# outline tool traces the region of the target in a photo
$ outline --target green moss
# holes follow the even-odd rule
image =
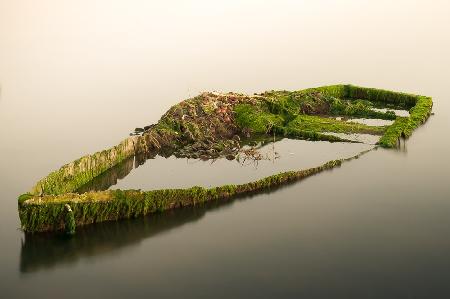
[[[75,221],[74,214],[70,206],[70,205],[67,204],[63,207],[65,208],[64,225],[65,233],[68,235],[74,235],[76,230],[76,225]]]
[[[337,142],[341,142],[358,143],[358,142],[339,137],[331,135],[324,134],[312,131],[302,130],[297,129],[293,127],[285,128],[287,127],[278,127],[275,131],[278,136],[283,136],[292,139],[298,139],[312,141],[320,141]]]
[[[331,101],[330,107],[330,114],[337,116],[345,116],[365,118],[371,118],[389,120],[395,120],[396,116],[393,112],[381,112],[373,110],[373,104],[369,101],[359,99],[355,101],[348,101],[336,98]]]
[[[204,139],[214,139],[235,135],[235,126],[254,134],[271,133],[275,127],[279,131],[314,140],[328,140],[318,131],[313,131],[320,127],[309,124],[307,128],[290,128],[286,131],[286,126],[301,115],[335,115],[371,118],[395,119],[395,114],[372,111],[371,103],[384,103],[388,105],[410,107],[412,112],[407,123],[400,119],[386,134],[379,144],[387,147],[392,146],[396,135],[410,136],[413,130],[427,118],[431,111],[432,102],[430,98],[372,88],[366,88],[350,85],[334,85],[291,92],[287,91],[272,91],[253,97],[236,94],[215,95],[206,93],[173,106],[161,119],[153,129],[142,136],[135,136],[127,139],[115,147],[81,158],[53,172],[38,182],[31,190],[30,194],[61,194],[73,192],[107,170],[124,160],[138,153],[144,153],[154,149],[158,150]],[[348,126],[327,125],[330,131],[346,132],[363,131],[367,129]],[[219,113],[212,113],[216,110],[225,106],[226,110]],[[206,111],[207,116],[198,116],[199,111]],[[231,111],[236,115],[233,121]]]
[[[183,124],[183,128],[184,126],[186,132],[189,132],[190,135],[188,136],[192,136],[194,140],[199,139],[201,139],[203,136],[202,132],[198,125],[199,124],[197,124],[193,122],[184,122]]]
[[[40,194],[62,194],[70,192],[74,192],[79,188],[90,181],[97,176],[131,156],[135,155],[135,146],[139,137],[130,137],[123,141],[118,145],[106,150],[90,155],[85,156],[70,163],[51,173],[46,177],[40,180],[32,189],[30,193],[35,195]]]
[[[329,113],[330,107],[330,102],[334,99],[333,97],[314,90],[308,90],[304,91],[272,91],[263,93],[262,103],[270,113],[281,115],[288,122],[298,114],[321,115],[325,115]]]
[[[432,99],[428,97],[349,85],[334,85],[291,92],[287,91],[270,91],[257,96],[248,96],[230,93],[221,95],[206,93],[173,106],[152,129],[139,136],[130,137],[114,147],[81,158],[60,168],[38,182],[30,192],[19,197],[19,215],[23,229],[30,232],[52,230],[71,229],[71,216],[77,225],[139,216],[176,207],[201,203],[208,200],[224,198],[275,186],[294,180],[340,165],[342,160],[332,161],[320,167],[296,172],[289,172],[271,176],[259,181],[241,185],[229,185],[208,189],[197,187],[186,189],[157,190],[144,192],[139,190],[93,192],[80,195],[72,193],[108,169],[137,154],[145,154],[155,150],[161,153],[172,148],[194,141],[215,140],[217,149],[225,148],[225,141],[234,136],[239,130],[254,134],[267,134],[312,140],[349,141],[338,137],[322,134],[326,132],[383,134],[378,144],[384,147],[395,147],[400,136],[409,137],[416,128],[427,120],[431,113]],[[369,118],[396,119],[394,123],[387,127],[378,127],[349,123],[325,117],[330,115],[353,116]],[[406,107],[410,109],[410,117],[395,117],[394,113],[373,112],[372,107],[380,104],[391,107]],[[69,204],[73,214],[65,212],[65,204]]]
[[[401,137],[405,137],[404,131],[408,125],[409,121],[409,118],[405,117],[398,117],[396,121],[390,126],[388,128],[385,133],[380,139],[378,143],[382,146],[385,147],[389,148],[396,147],[397,145],[398,139]]]
[[[248,104],[240,104],[235,107],[235,116],[237,125],[242,128],[250,130],[253,133],[267,133],[275,126],[281,126],[284,122],[283,116],[274,114],[264,111],[259,107],[252,106]]]
[[[348,97],[349,93],[349,85],[331,85],[329,86],[325,86],[316,88],[312,88],[306,90],[308,91],[316,91],[335,98],[344,98]]]
[[[164,131],[168,133],[177,134],[181,133],[181,123],[173,119],[167,118],[157,123],[157,129],[160,130]]]
[[[344,116],[366,118],[373,118],[389,120],[395,120],[396,116],[391,112],[381,112],[373,110],[373,104],[370,100],[360,99],[353,100],[348,98],[343,98],[349,93],[350,87],[345,88],[336,86],[325,87],[292,92],[286,91],[273,91],[262,94],[265,98],[265,104],[267,104],[269,111],[274,114],[281,114],[288,122],[299,114],[316,115],[325,115]]]
[[[263,102],[257,107],[246,104],[239,105],[235,107],[236,122],[239,127],[244,129],[248,129],[254,133],[267,133],[270,131],[287,136],[301,139],[335,141],[347,141],[347,140],[332,136],[320,134],[324,132],[355,133],[382,134],[386,128],[382,127],[376,127],[353,123],[350,123],[329,118],[303,114],[304,110],[313,113],[317,113],[329,110],[330,102],[341,100],[319,96],[311,92],[303,92],[271,91],[263,94],[265,97]],[[365,104],[361,101],[355,104],[343,104],[344,109],[358,105],[365,107],[370,107],[370,104]],[[359,113],[353,112],[352,115],[363,115],[367,114],[366,109],[364,113]],[[393,118],[390,114],[388,118]]]
[[[382,147],[392,148],[397,146],[398,140],[401,137],[410,137],[415,129],[427,120],[431,113],[432,106],[432,102],[431,98],[421,96],[417,101],[416,105],[410,109],[410,117],[398,117],[396,121],[390,126],[388,128],[385,133],[380,140],[379,143]]]
[[[20,195],[18,199],[18,204],[20,205],[25,201],[33,197],[33,195],[29,193],[25,193],[25,194]]]
[[[385,131],[385,127],[374,126],[370,126],[362,124],[342,121],[331,118],[327,118],[315,116],[305,115],[298,115],[295,119],[290,122],[287,126],[288,129],[297,129],[302,131],[317,132],[319,133],[324,132],[349,133],[381,134]]]
[[[279,186],[286,183],[295,181],[341,165],[342,162],[359,157],[363,152],[351,158],[330,161],[320,166],[304,170],[286,172],[274,175],[252,182],[236,185],[226,185],[210,188],[205,188],[196,186],[186,189],[170,189],[146,191],[136,190],[113,190],[81,194],[47,195],[41,198],[35,197],[29,199],[18,209],[23,231],[31,232],[63,230],[69,234],[75,231],[75,227],[92,223],[137,217],[170,209],[187,206],[201,204],[207,201],[225,199],[252,192],[256,192]]]
[[[410,117],[397,117],[394,123],[386,129],[385,133],[380,140],[379,144],[384,147],[391,148],[396,147],[399,137],[409,137],[415,129],[427,120],[431,113],[433,103],[431,98],[422,96],[373,88],[368,88],[351,85],[344,85],[340,86],[327,86],[308,90],[316,90],[326,94],[331,95],[337,98],[355,100],[361,100],[370,101],[374,106],[379,107],[381,102],[385,106],[400,109],[406,108],[410,110]],[[383,118],[382,115],[378,115],[374,114],[368,118]],[[338,107],[336,113],[342,113],[343,107]],[[386,113],[386,119],[390,119],[388,113]]]
[[[364,99],[373,102],[382,102],[387,104],[390,103],[402,106],[409,107],[413,107],[416,103],[418,99],[417,95],[410,94],[398,92],[394,92],[386,90],[381,89],[361,87],[352,85],[348,85],[348,93],[346,97],[354,99]]]

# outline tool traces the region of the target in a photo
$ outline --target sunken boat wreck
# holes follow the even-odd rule
[[[205,160],[223,158],[231,160],[238,158],[240,154],[255,155],[243,146],[251,140],[272,140],[276,138],[283,138],[333,142],[361,142],[350,137],[354,133],[377,135],[376,147],[398,148],[399,140],[411,136],[414,130],[430,117],[433,103],[430,97],[350,85],[334,85],[295,91],[268,91],[260,94],[248,95],[233,93],[203,93],[196,97],[183,101],[169,109],[156,124],[137,129],[127,138],[114,147],[80,158],[63,166],[37,182],[31,190],[18,198],[18,208],[22,231],[28,233],[59,231],[74,235],[76,227],[94,223],[138,217],[180,207],[197,205],[214,200],[228,200],[247,193],[258,192],[299,180],[326,170],[340,166],[343,162],[356,158],[365,152],[349,158],[329,161],[317,167],[289,171],[271,175],[258,180],[240,184],[231,184],[207,188],[196,186],[182,189],[138,190],[110,190],[86,191],[85,186],[109,170],[130,159],[143,160],[156,154]],[[370,125],[350,121],[355,118],[391,120],[390,125]],[[407,115],[398,116],[393,110],[409,110]]]

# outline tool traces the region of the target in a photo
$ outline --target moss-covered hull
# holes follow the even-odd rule
[[[203,143],[214,144],[218,156],[223,153],[229,155],[235,148],[239,136],[255,134],[275,134],[298,139],[337,141],[347,141],[340,138],[322,134],[326,131],[339,132],[365,132],[382,135],[378,145],[389,148],[396,147],[399,138],[411,136],[413,130],[426,121],[431,114],[432,100],[428,97],[349,85],[335,85],[292,92],[284,91],[273,91],[251,96],[236,94],[219,94],[207,93],[173,106],[156,125],[149,126],[140,134],[127,138],[115,147],[83,157],[60,168],[39,181],[30,192],[19,197],[19,213],[22,229],[27,232],[66,230],[72,234],[75,226],[134,217],[183,206],[199,204],[206,201],[224,199],[250,192],[254,192],[300,179],[341,164],[343,160],[331,161],[319,167],[274,175],[258,181],[240,185],[229,185],[208,189],[197,187],[178,189],[145,191],[127,190],[113,190],[76,194],[80,189],[107,170],[136,155],[148,155],[175,150],[188,144]],[[396,120],[390,127],[374,127],[346,123],[323,116],[346,116],[391,119]],[[409,109],[410,117],[396,117],[392,114],[376,112],[370,109],[371,102]]]

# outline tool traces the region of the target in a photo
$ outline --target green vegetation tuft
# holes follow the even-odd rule
[[[273,127],[282,125],[284,121],[282,116],[263,111],[261,108],[249,105],[250,104],[240,104],[235,107],[236,121],[237,125],[242,128],[248,129],[253,133],[266,133],[270,132]]]
[[[19,207],[24,202],[29,199],[33,197],[33,195],[29,193],[25,193],[25,194],[20,195],[18,199],[18,201]]]

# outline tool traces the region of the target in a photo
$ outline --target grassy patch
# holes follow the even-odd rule
[[[344,116],[364,118],[378,119],[391,120],[395,120],[396,116],[395,113],[389,111],[385,112],[373,111],[373,105],[370,101],[362,100],[350,101],[339,99],[333,99],[330,110],[330,114],[337,116]]]
[[[348,122],[337,120],[332,118],[328,118],[308,115],[298,115],[295,119],[290,122],[287,126],[288,129],[297,129],[302,131],[317,132],[325,132],[348,133],[361,133],[381,135],[385,131],[385,127],[374,126],[370,126],[362,124]]]
[[[282,126],[284,122],[284,119],[281,115],[273,114],[272,113],[263,111],[260,107],[256,107],[248,104],[241,104],[236,106],[234,110],[235,114],[236,123],[240,128],[249,130],[253,133],[268,133],[273,127],[278,126]]]

